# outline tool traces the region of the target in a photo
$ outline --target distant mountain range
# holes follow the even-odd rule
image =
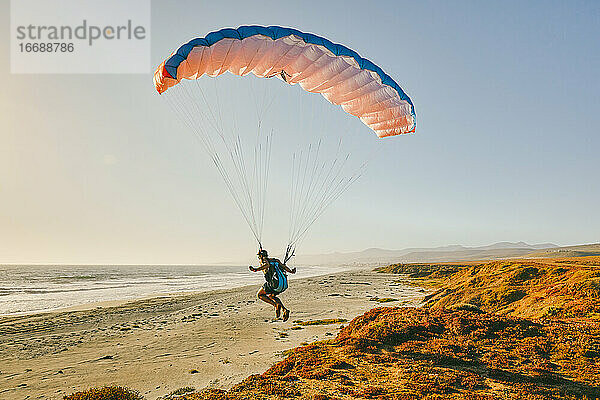
[[[600,256],[600,242],[595,244],[589,244],[583,245],[569,246],[554,248],[548,248],[536,251],[531,253],[526,256],[533,258],[560,257],[571,257],[594,256]]]
[[[408,262],[440,262],[486,260],[491,259],[521,257],[533,254],[540,254],[534,256],[543,257],[547,254],[558,256],[560,247],[552,243],[530,244],[523,242],[500,242],[489,245],[474,247],[468,247],[460,245],[452,245],[430,248],[410,248],[399,250],[392,250],[376,248],[371,248],[358,252],[343,253],[339,252],[316,255],[301,255],[294,259],[294,264],[338,265],[343,264],[374,264]],[[582,246],[569,246],[573,248]]]

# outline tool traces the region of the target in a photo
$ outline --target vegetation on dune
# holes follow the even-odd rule
[[[404,264],[400,263],[398,264],[393,264],[388,266],[376,268],[375,271],[385,273],[401,274],[406,275],[410,278],[422,278],[426,277],[431,278],[444,278],[457,272],[464,265],[446,264]]]
[[[600,321],[600,257],[587,257],[581,259],[535,260],[495,261],[462,266],[442,283],[438,283],[438,290],[427,298],[427,307],[436,308],[450,308],[460,304],[470,304],[484,311],[500,314],[538,319],[580,319]]]
[[[293,321],[295,325],[296,324],[302,326],[326,325],[332,324],[343,323],[347,321],[346,319],[333,318],[331,319],[327,319],[315,320],[305,321],[297,320]]]
[[[378,307],[358,317],[341,329],[335,339],[309,344],[286,352],[286,358],[261,375],[252,375],[228,391],[213,389],[184,394],[176,398],[185,400],[282,399],[294,398],[327,400],[340,399],[481,399],[600,399],[600,256],[578,259],[493,261],[484,263],[391,265],[378,271],[414,276],[419,285],[436,287],[438,291],[428,296],[424,307]],[[309,326],[324,321],[296,321]]]
[[[181,396],[187,393],[191,393],[195,392],[196,389],[193,387],[183,387],[173,391],[165,396],[161,397],[156,400],[175,400],[181,398]]]
[[[385,303],[394,302],[398,301],[398,299],[392,298],[382,298],[375,297],[370,299],[370,301],[372,301],[380,303]]]
[[[138,392],[127,388],[116,386],[107,386],[109,387],[93,388],[87,390],[74,393],[63,397],[64,400],[142,400],[143,398]]]

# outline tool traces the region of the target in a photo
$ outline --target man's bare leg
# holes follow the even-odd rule
[[[258,299],[259,299],[271,305],[275,308],[276,314],[280,313],[279,312],[279,304],[275,301],[265,292],[264,288],[262,288],[258,291],[257,295]],[[279,315],[276,316],[279,317]]]
[[[290,310],[286,308],[284,308],[283,315],[283,319],[282,317],[283,322],[286,322],[289,318],[290,314]]]
[[[286,308],[281,301],[276,295],[269,295],[272,300],[276,302],[279,306],[276,310],[277,317],[279,318],[280,312],[282,309],[283,311],[283,320],[284,322],[288,320],[289,318],[290,313],[289,309]]]
[[[275,302],[277,304],[276,309],[276,317],[279,318],[281,314],[281,310],[286,310],[286,309],[280,299],[274,294],[268,294],[269,298]]]

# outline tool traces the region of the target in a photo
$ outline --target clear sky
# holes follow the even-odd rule
[[[359,250],[370,247],[399,248],[453,244],[482,245],[498,241],[552,242],[561,245],[600,242],[600,1],[453,1],[374,1],[252,1],[193,1],[156,1],[152,3],[152,69],[182,43],[218,28],[252,24],[292,26],[342,43],[375,62],[399,82],[415,103],[418,119],[417,134],[398,138],[385,147],[362,179],[328,210],[313,228],[300,250],[306,253]],[[175,121],[153,87],[151,73],[134,75],[11,75],[8,56],[9,1],[0,2],[4,40],[0,41],[2,88],[0,95],[0,263],[207,263],[251,258],[256,250],[250,234],[219,177],[195,142]]]

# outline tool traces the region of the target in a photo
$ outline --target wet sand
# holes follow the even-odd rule
[[[97,304],[75,310],[50,312],[31,315],[0,317],[0,399],[61,399],[66,394],[91,387],[121,385],[137,390],[148,399],[155,399],[183,387],[208,387],[229,388],[249,375],[263,372],[274,363],[282,359],[284,351],[308,342],[330,338],[335,335],[343,323],[303,326],[292,321],[308,321],[334,318],[349,320],[376,306],[418,305],[427,293],[395,275],[381,274],[365,270],[357,270],[292,281],[288,290],[279,297],[292,311],[289,322],[276,321],[272,307],[256,299],[257,286],[193,294],[155,297],[125,303]],[[398,300],[387,303],[378,303],[375,298],[392,298]]]

